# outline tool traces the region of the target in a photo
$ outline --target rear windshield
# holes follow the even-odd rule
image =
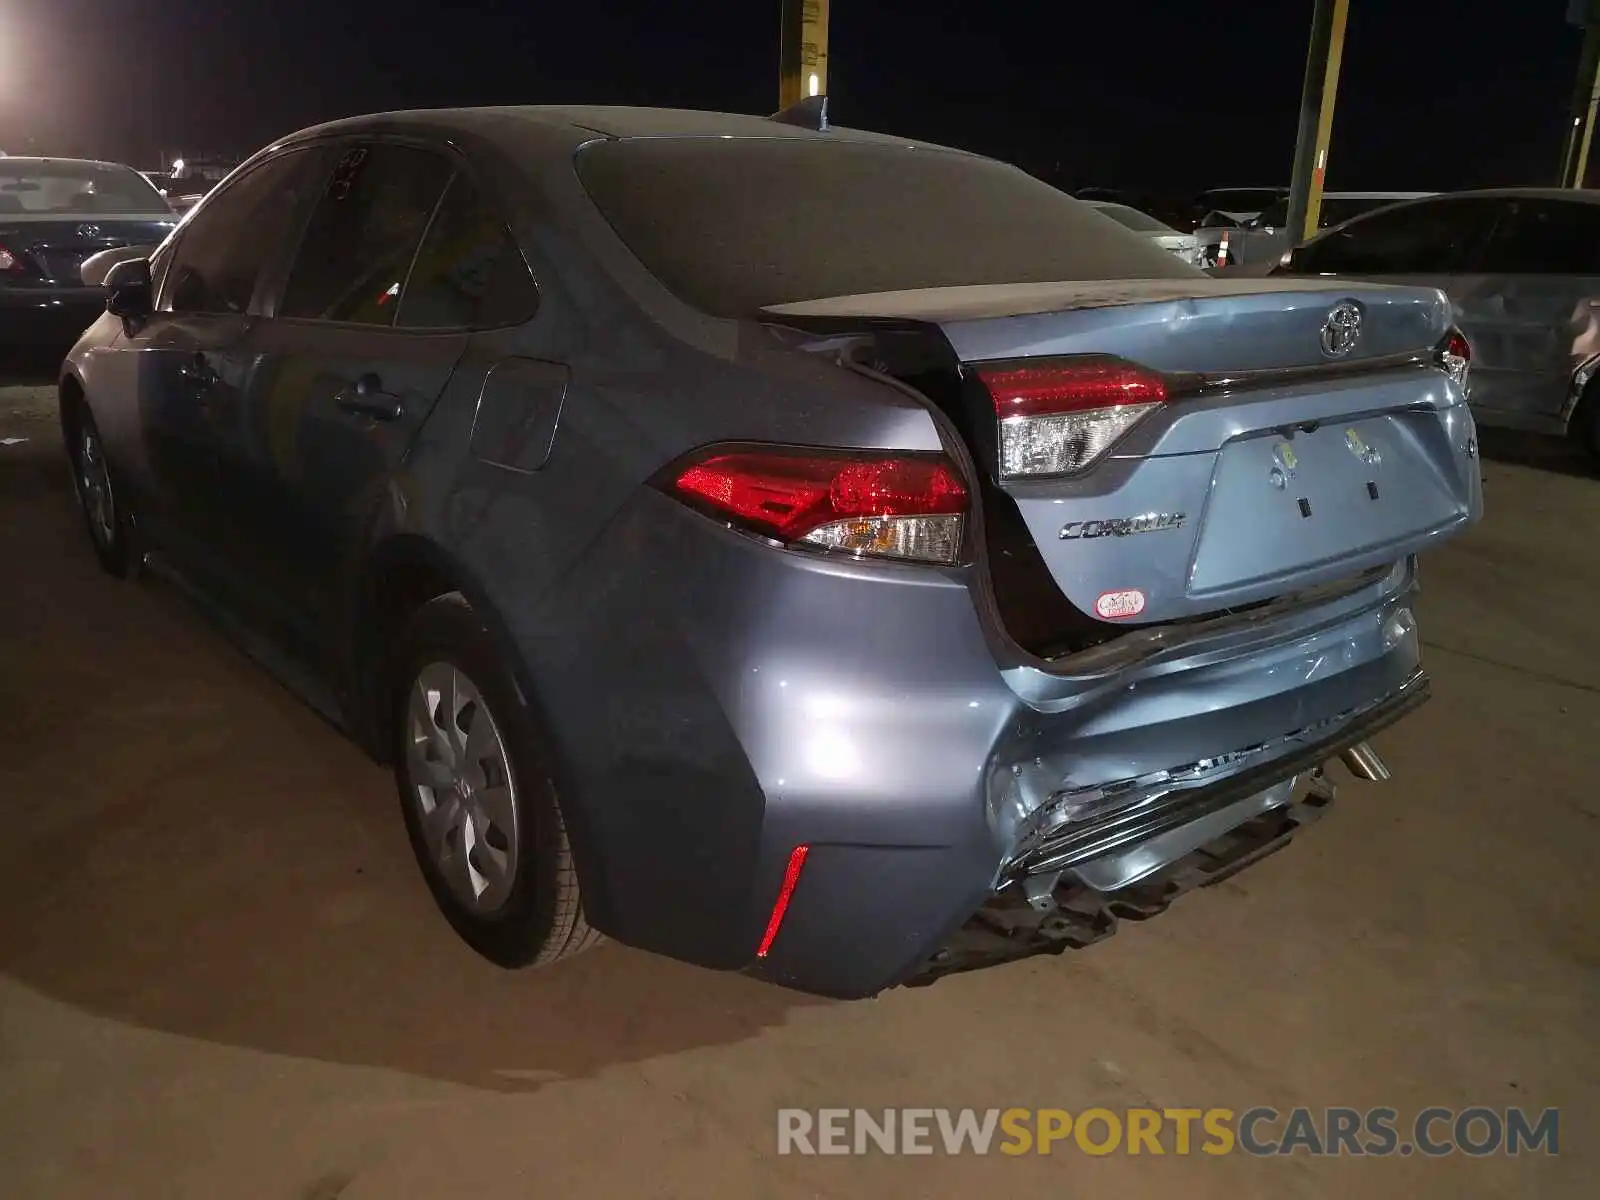
[[[1103,204],[1095,206],[1100,213],[1113,219],[1122,225],[1136,232],[1154,234],[1169,234],[1177,232],[1166,224],[1139,210],[1126,205],[1116,204]]]
[[[110,164],[40,162],[0,159],[0,216],[11,214],[76,215],[169,213],[171,209],[155,187],[131,168]]]
[[[578,175],[594,202],[630,250],[675,295],[703,311],[721,317],[747,316],[766,306],[838,296],[945,286],[1110,279],[1190,277],[1197,271],[1140,236],[1107,229],[1091,208],[1014,168],[976,156],[902,145],[778,137],[770,139],[673,138],[593,143],[577,156]]]

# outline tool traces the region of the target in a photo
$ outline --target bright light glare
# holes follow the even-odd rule
[[[811,73],[809,77],[809,95],[813,97],[817,96],[819,92],[819,78],[817,73]]]
[[[172,173],[175,175],[181,175],[185,168],[185,161],[181,158],[177,158],[172,165]]]

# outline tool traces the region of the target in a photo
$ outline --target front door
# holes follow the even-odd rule
[[[248,361],[240,355],[253,322],[253,301],[293,216],[296,181],[316,166],[318,151],[297,151],[266,160],[205,201],[161,255],[159,291],[154,312],[137,326],[130,325],[115,350],[116,369],[130,374],[138,410],[131,421],[114,423],[108,436],[126,441],[111,448],[123,461],[135,463],[139,516],[154,546],[203,584],[225,588],[233,583],[228,546],[233,535],[219,500],[222,490],[219,451],[248,385]]]

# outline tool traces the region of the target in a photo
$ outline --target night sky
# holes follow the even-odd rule
[[[646,104],[766,112],[777,104],[778,0],[455,0],[7,0],[0,4],[0,149],[112,157],[154,166],[158,152],[242,154],[285,132],[335,116],[402,107],[555,102]],[[1068,185],[1190,188],[1288,183],[1311,0],[1053,0],[833,0],[830,56],[832,114],[837,122],[959,145],[1044,170],[1054,163]],[[1478,185],[1554,182],[1581,36],[1564,22],[1565,0],[1353,0],[1327,184],[1335,189],[1429,190]]]

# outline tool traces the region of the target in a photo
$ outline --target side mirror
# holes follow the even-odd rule
[[[80,276],[84,285],[90,287],[102,287],[111,269],[124,262],[148,257],[155,251],[156,245],[143,246],[120,246],[101,251],[86,258],[80,266]]]
[[[153,308],[153,291],[149,259],[145,256],[117,262],[104,276],[103,285],[107,292],[106,310],[114,315],[127,319],[138,319],[149,315]]]

